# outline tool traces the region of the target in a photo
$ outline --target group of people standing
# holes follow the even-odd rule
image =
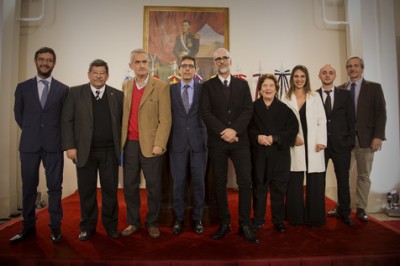
[[[102,201],[102,223],[108,235],[113,238],[135,234],[142,229],[140,213],[140,170],[146,181],[148,210],[145,225],[150,238],[159,238],[158,219],[161,203],[161,182],[163,158],[168,148],[171,173],[173,178],[173,207],[176,219],[171,232],[177,236],[184,231],[185,189],[189,171],[193,199],[192,230],[197,234],[203,234],[202,216],[204,208],[205,186],[204,181],[208,157],[211,164],[217,209],[220,226],[212,236],[214,240],[222,239],[232,229],[227,197],[228,158],[232,159],[239,188],[238,210],[239,224],[238,233],[251,243],[260,243],[256,234],[265,224],[267,193],[270,192],[272,221],[277,231],[285,232],[284,220],[294,226],[307,225],[311,227],[323,226],[326,222],[325,201],[325,176],[328,160],[332,158],[338,183],[338,205],[327,216],[340,216],[347,225],[354,225],[350,212],[349,173],[353,154],[357,165],[357,218],[364,222],[368,220],[366,209],[370,183],[370,175],[374,152],[380,149],[385,136],[386,110],[382,88],[379,84],[363,80],[364,63],[360,57],[353,57],[347,60],[346,67],[351,81],[340,88],[333,85],[336,76],[335,69],[329,65],[322,67],[319,74],[322,84],[319,90],[312,92],[307,68],[301,65],[295,66],[291,73],[289,90],[282,99],[278,99],[279,84],[272,74],[261,75],[257,85],[260,97],[253,103],[247,81],[232,76],[230,70],[232,63],[229,51],[219,47],[213,55],[217,75],[202,84],[193,79],[196,72],[196,59],[189,55],[182,56],[179,66],[181,82],[170,85],[149,75],[149,59],[146,51],[138,49],[131,52],[129,65],[136,76],[124,82],[121,91],[106,85],[109,75],[107,63],[97,58],[90,64],[88,73],[89,83],[70,88],[54,79],[51,74],[56,62],[56,55],[51,48],[43,47],[35,53],[37,76],[18,85],[15,94],[15,118],[22,131],[20,145],[21,172],[23,184],[23,228],[10,242],[16,243],[35,233],[35,203],[39,178],[39,164],[43,161],[48,189],[51,239],[55,243],[62,240],[61,223],[62,216],[61,199],[63,171],[63,151],[76,164],[81,215],[79,240],[88,240],[95,234],[98,216],[97,197],[97,176],[100,178]],[[127,226],[122,232],[118,232],[118,165],[123,167],[124,193],[127,210]],[[304,176],[306,176],[306,188],[304,200]],[[252,207],[255,215],[251,219]]]

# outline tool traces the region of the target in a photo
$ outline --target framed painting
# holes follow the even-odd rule
[[[159,76],[159,79],[168,80],[168,76],[176,75],[181,57],[184,55],[189,55],[196,58],[197,68],[197,72],[206,80],[214,74],[213,52],[218,48],[223,47],[229,50],[229,8],[195,7],[178,7],[156,6],[144,6],[144,15],[143,48],[149,53],[150,59],[150,69],[152,74]]]

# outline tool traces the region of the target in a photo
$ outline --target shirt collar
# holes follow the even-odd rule
[[[231,81],[231,75],[229,75],[225,80],[222,76],[218,75],[218,77],[223,84],[226,79],[228,81],[227,85],[229,86]]]

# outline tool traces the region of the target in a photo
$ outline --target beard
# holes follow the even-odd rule
[[[37,73],[39,76],[47,78],[50,77],[53,70],[53,68],[49,68],[45,71],[42,71],[40,67],[37,67]]]
[[[225,74],[229,71],[229,67],[222,67],[224,68],[219,68],[218,71],[220,74]]]

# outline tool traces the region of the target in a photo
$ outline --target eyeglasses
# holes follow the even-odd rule
[[[195,65],[191,64],[182,64],[180,67],[184,69],[189,68],[190,69],[194,69],[195,67]]]
[[[38,62],[43,63],[43,62],[52,63],[54,62],[54,59],[50,58],[43,58],[39,57],[35,60]]]
[[[104,72],[92,72],[90,73],[94,76],[104,76],[108,73]]]
[[[215,61],[215,62],[219,63],[223,60],[224,61],[226,61],[230,59],[230,57],[226,56],[222,56],[224,57],[218,57],[214,59]]]

